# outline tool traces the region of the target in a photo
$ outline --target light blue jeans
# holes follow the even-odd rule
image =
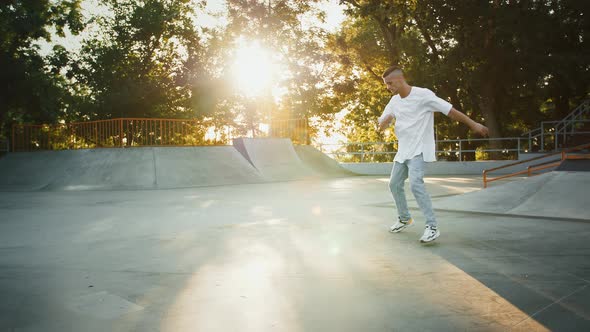
[[[395,161],[391,174],[389,186],[398,210],[399,218],[404,221],[409,220],[411,216],[408,209],[404,186],[405,181],[409,176],[411,190],[422,212],[426,219],[426,225],[437,226],[437,222],[433,210],[430,196],[426,190],[425,185],[423,180],[425,163],[421,154],[401,163]]]

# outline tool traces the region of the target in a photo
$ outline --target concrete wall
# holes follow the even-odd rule
[[[428,163],[425,172],[426,175],[482,175],[483,170],[509,164],[511,161],[495,161],[489,162],[485,161],[479,162],[454,162],[436,161],[438,162]],[[345,168],[355,173],[365,175],[389,175],[393,166],[393,163],[342,163],[341,165]]]
[[[466,162],[450,161],[440,161],[428,163],[425,172],[426,175],[482,175],[484,170],[502,166],[517,162],[514,160],[497,161],[470,161]],[[355,173],[363,175],[389,175],[392,169],[393,163],[341,163],[341,166]],[[559,155],[551,158],[543,159],[510,167],[493,172],[493,175],[507,174],[526,169],[528,166],[549,161],[553,159],[559,159]],[[521,153],[519,157],[520,161],[542,156],[546,154],[540,153]]]
[[[514,163],[514,161],[483,161],[461,162],[456,162],[439,161],[428,163],[425,172],[426,175],[481,175],[485,169],[489,169]],[[392,169],[393,163],[340,163],[343,167],[355,173],[363,175],[389,175]],[[493,172],[493,175],[507,174],[526,169],[529,163],[525,163],[517,166],[509,167]]]

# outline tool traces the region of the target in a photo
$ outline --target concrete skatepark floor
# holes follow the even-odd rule
[[[386,232],[396,215],[384,177],[349,177],[345,178],[163,190],[48,192],[0,192],[0,331],[498,331],[511,330],[534,331],[590,331],[590,220],[554,219],[454,211],[437,211],[442,234],[437,243],[425,246],[418,243],[424,221],[420,212],[412,209],[417,224],[399,235]],[[431,177],[425,180],[436,203],[481,188],[480,177]]]

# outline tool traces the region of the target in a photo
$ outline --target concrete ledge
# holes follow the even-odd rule
[[[485,169],[493,168],[510,164],[516,162],[511,159],[506,161],[482,161],[460,162],[454,162],[440,161],[428,163],[425,171],[425,175],[481,175]],[[343,167],[355,173],[362,175],[390,175],[393,163],[340,163]],[[494,172],[494,174],[509,174],[526,168],[529,164],[525,163],[517,166],[511,167]]]

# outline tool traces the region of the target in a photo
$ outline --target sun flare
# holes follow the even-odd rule
[[[271,92],[273,80],[276,75],[277,70],[271,53],[257,42],[246,42],[240,39],[239,45],[235,53],[235,57],[233,65],[233,72],[235,76],[235,83],[239,91],[243,93],[247,96],[254,97],[263,95]]]

